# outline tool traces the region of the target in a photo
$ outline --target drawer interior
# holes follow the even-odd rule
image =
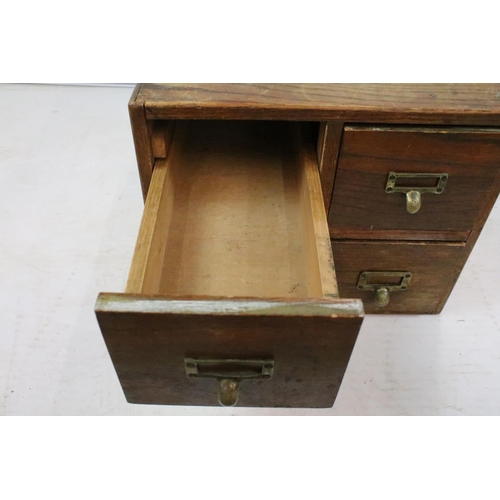
[[[127,284],[126,293],[178,296],[317,298],[338,297],[336,280],[316,158],[314,140],[300,123],[241,121],[201,121],[176,121],[167,157],[156,162]]]

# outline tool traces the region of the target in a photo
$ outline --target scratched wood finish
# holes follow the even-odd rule
[[[173,118],[254,119],[315,120],[320,121],[337,120],[354,122],[431,123],[482,125],[500,125],[500,84],[143,84],[138,97],[144,101],[147,118]]]
[[[350,229],[363,229],[367,231],[393,230],[418,232],[441,231],[455,231],[466,232],[472,230],[500,173],[500,131],[488,129],[438,128],[395,128],[351,126],[344,131],[333,196],[329,217],[329,225],[335,237],[346,237]],[[405,193],[385,193],[385,186],[390,171],[401,173],[449,173],[448,181],[442,195],[422,194],[422,207],[416,214],[408,214],[406,207]]]
[[[216,381],[212,379],[187,379],[183,360],[187,357],[206,359],[273,359],[275,363],[274,376],[271,380],[242,382],[238,406],[265,407],[331,407],[337,394],[362,322],[362,307],[360,301],[301,301],[257,300],[253,306],[250,301],[188,299],[174,301],[159,297],[117,294],[101,294],[96,305],[97,318],[128,403],[218,406]]]
[[[332,240],[332,246],[337,273],[340,298],[362,298],[366,313],[389,314],[393,313],[416,314],[433,314],[441,311],[453,287],[456,271],[462,264],[463,258],[466,254],[466,247],[464,243],[397,242],[353,241],[340,241]],[[413,274],[408,289],[391,293],[390,303],[382,309],[374,305],[374,292],[358,290],[357,285],[360,274],[365,271],[408,271]]]

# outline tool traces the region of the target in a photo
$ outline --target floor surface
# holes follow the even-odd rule
[[[123,291],[143,208],[127,108],[131,88],[1,85],[0,90],[0,304],[0,415],[412,415],[500,415],[500,201],[497,203],[441,316],[370,316],[366,317],[334,408],[326,410],[262,409],[171,407],[133,405],[126,403],[92,311],[99,291]]]

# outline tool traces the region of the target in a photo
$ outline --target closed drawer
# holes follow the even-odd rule
[[[332,245],[336,268],[340,297],[356,297],[362,299],[366,312],[386,314],[393,313],[418,314],[431,314],[440,312],[450,293],[464,257],[465,243],[395,242],[351,241],[342,242],[333,240]],[[380,291],[384,288],[388,289],[388,295]],[[384,306],[384,296],[390,301]]]
[[[167,157],[156,161],[125,294],[100,294],[96,306],[98,322],[127,400],[134,403],[190,405],[218,405],[305,407],[331,407],[335,399],[362,321],[363,313],[361,300],[339,300],[328,230],[314,148],[302,136],[299,125],[275,122],[241,122],[189,121],[176,123]]]
[[[500,134],[498,130],[451,128],[444,129],[407,127],[394,128],[384,127],[350,126],[344,130],[329,218],[329,223],[332,237],[349,238],[412,239],[465,241],[470,232],[487,209],[487,201],[500,173]]]

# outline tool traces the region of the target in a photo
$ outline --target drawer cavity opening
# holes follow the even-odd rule
[[[317,163],[314,140],[299,123],[290,122],[224,121],[178,121],[173,124],[170,147],[164,158],[157,158],[126,288],[126,293],[177,296],[315,298],[338,297],[337,285]]]

